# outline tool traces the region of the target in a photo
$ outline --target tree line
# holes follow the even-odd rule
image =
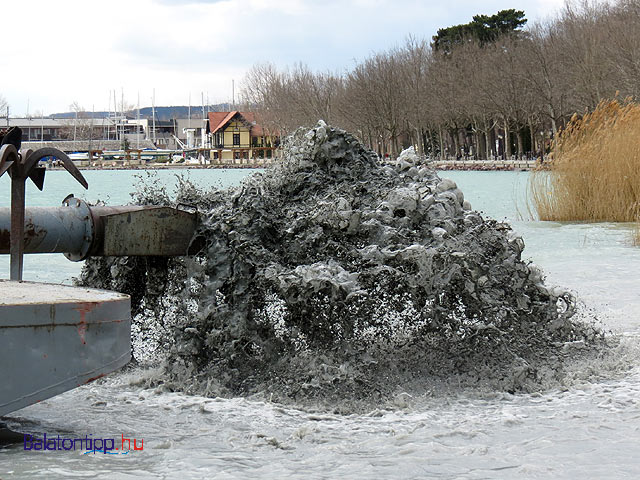
[[[593,110],[601,100],[619,97],[637,99],[640,95],[640,0],[616,0],[600,2],[585,0],[579,3],[569,1],[555,18],[523,28],[526,23],[523,11],[505,10],[492,16],[476,15],[471,23],[442,29],[430,40],[409,37],[404,44],[361,60],[347,73],[315,72],[302,63],[282,70],[271,64],[255,64],[244,79],[243,98],[247,107],[256,110],[259,120],[267,127],[284,134],[300,126],[311,126],[321,119],[350,131],[381,155],[397,155],[402,148],[414,144],[420,153],[439,158],[466,157],[479,158],[544,157],[552,138],[574,115]]]

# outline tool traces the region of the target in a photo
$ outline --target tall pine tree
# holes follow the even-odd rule
[[[522,28],[527,22],[524,11],[512,9],[499,11],[497,14],[491,16],[483,15],[475,15],[470,23],[457,25],[437,30],[437,35],[432,37],[432,46],[434,50],[448,52],[457,45],[463,44],[465,42],[477,42],[481,45],[494,42],[501,37],[507,35],[520,33]]]

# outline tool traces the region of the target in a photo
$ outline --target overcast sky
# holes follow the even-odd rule
[[[564,0],[192,0],[28,0],[2,2],[2,49],[0,73],[0,93],[10,104],[12,116],[43,113],[47,114],[69,110],[69,105],[75,101],[89,110],[107,110],[111,93],[116,90],[119,103],[122,92],[128,104],[150,106],[154,88],[156,105],[174,105],[201,104],[202,93],[212,104],[231,100],[233,79],[237,93],[245,73],[254,63],[269,61],[281,67],[302,61],[316,70],[344,71],[371,54],[403,43],[408,35],[430,39],[439,28],[467,22],[477,13],[493,14],[502,9],[513,8],[524,10],[529,23],[553,16],[564,5]]]

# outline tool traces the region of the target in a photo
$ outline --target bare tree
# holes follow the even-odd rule
[[[429,102],[431,93],[429,87],[427,76],[431,63],[432,57],[429,45],[426,40],[419,40],[409,36],[403,49],[398,52],[402,73],[400,80],[400,86],[404,99],[404,117],[407,124],[408,134],[412,144],[417,144],[419,153],[423,155],[428,148],[428,140],[433,123],[429,110],[430,106]]]
[[[75,100],[68,108],[74,113],[74,117],[65,121],[65,126],[61,132],[61,136],[70,140],[87,140],[99,137],[98,127],[94,125],[93,119],[90,113]]]
[[[568,115],[569,95],[567,68],[563,62],[570,60],[563,55],[563,42],[562,35],[556,23],[552,22],[545,24],[537,24],[531,29],[522,60],[523,66],[527,73],[525,80],[525,88],[530,90],[538,107],[538,115],[549,123],[553,136],[557,131],[559,122]]]
[[[0,94],[0,116],[4,116],[8,117],[9,113],[9,104],[4,96]]]
[[[479,50],[479,46],[469,43],[461,46],[444,55],[439,53],[435,56],[433,64],[428,73],[428,81],[431,87],[432,95],[431,109],[434,121],[438,126],[438,135],[442,150],[442,155],[446,157],[456,157],[462,155],[463,150],[468,147],[467,130],[473,121],[471,108],[474,91],[469,84],[477,73],[472,60]]]
[[[640,97],[640,0],[621,0],[616,6],[609,11],[607,16],[601,20],[607,32],[607,41],[602,45],[609,68],[616,78],[616,84],[622,96]]]
[[[267,63],[254,65],[244,78],[241,98],[248,109],[256,111],[260,123],[268,128],[284,133],[295,127],[288,116],[287,108],[287,98],[283,75],[277,71],[275,65]]]
[[[404,113],[405,98],[400,87],[401,71],[401,64],[396,51],[386,53],[376,54],[355,67],[348,77],[348,82],[353,89],[354,101],[359,102],[367,124],[367,128],[377,135],[381,144],[380,149],[381,153],[388,153],[393,156],[399,152],[399,138],[401,133]]]
[[[562,42],[561,55],[559,59],[565,65],[567,77],[566,87],[572,102],[570,106],[571,110],[581,112],[585,110],[594,109],[603,98],[614,96],[618,89],[616,83],[615,76],[609,67],[609,60],[604,46],[608,41],[608,33],[604,19],[611,13],[610,4],[583,0],[579,5],[568,1],[557,22],[558,28],[562,36]]]

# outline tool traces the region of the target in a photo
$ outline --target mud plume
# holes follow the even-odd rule
[[[136,357],[141,361],[164,362],[164,384],[171,388],[208,395],[259,395],[276,400],[307,403],[350,399],[380,402],[403,390],[425,391],[437,384],[485,385],[510,391],[541,389],[562,376],[563,360],[574,344],[592,345],[601,337],[597,330],[572,318],[575,300],[565,291],[545,287],[540,270],[520,260],[524,244],[508,225],[484,218],[472,209],[454,182],[441,178],[411,150],[405,151],[394,164],[384,164],[349,134],[320,122],[312,131],[296,133],[285,146],[283,161],[261,173],[252,175],[238,188],[204,193],[185,181],[174,199],[148,185],[137,194],[137,203],[197,205],[203,220],[198,236],[205,246],[195,258],[149,259],[93,259],[85,263],[81,283],[131,293],[134,306]]]

